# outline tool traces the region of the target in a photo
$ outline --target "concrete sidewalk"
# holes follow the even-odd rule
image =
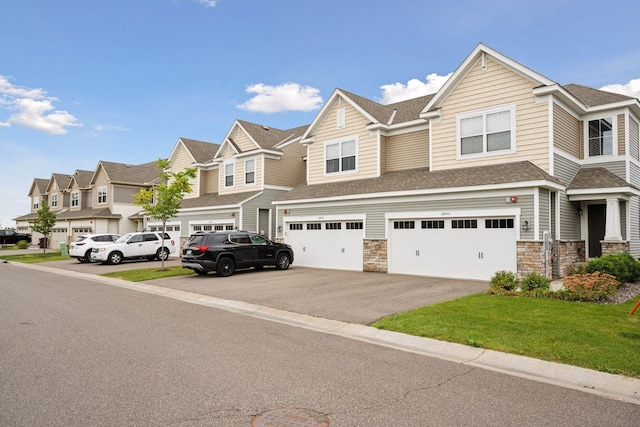
[[[272,308],[241,301],[219,298],[186,291],[173,289],[148,283],[134,283],[97,276],[93,274],[64,270],[48,266],[11,263],[16,266],[44,271],[54,274],[60,274],[178,300],[183,302],[205,306],[324,333],[424,355],[541,382],[581,391],[640,405],[640,380],[596,371],[478,348],[372,328],[364,325],[329,319]]]

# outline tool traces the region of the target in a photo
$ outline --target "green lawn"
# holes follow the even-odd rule
[[[157,266],[159,267],[132,270],[122,271],[102,274],[101,276],[120,279],[135,282],[145,281],[169,277],[186,275],[190,275],[194,274],[194,270],[182,268],[181,266],[166,267],[165,270],[161,270],[161,266]]]
[[[374,323],[373,327],[489,349],[633,377],[640,378],[640,312],[630,317],[629,313],[640,297],[619,305],[604,305],[556,300],[477,294],[448,302],[438,304],[391,316]]]
[[[31,264],[32,263],[36,263],[54,261],[66,260],[70,260],[72,258],[62,256],[60,250],[48,250],[43,254],[41,251],[37,253],[28,253],[12,255],[0,255],[0,259],[5,259],[3,260],[18,262]]]

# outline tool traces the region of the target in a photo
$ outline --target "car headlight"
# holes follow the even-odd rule
[[[106,248],[98,248],[98,252],[105,252],[106,250]]]

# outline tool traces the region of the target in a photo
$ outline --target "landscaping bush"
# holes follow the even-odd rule
[[[640,281],[640,263],[629,254],[611,254],[602,257],[596,258],[590,261],[584,266],[587,273],[592,273],[597,272],[614,276],[619,283],[634,283]]]
[[[527,293],[531,292],[536,293],[547,293],[542,291],[549,291],[551,281],[544,276],[538,273],[530,273],[522,278],[520,285],[521,291]]]
[[[563,280],[563,285],[564,289],[558,292],[558,296],[562,299],[574,301],[592,302],[603,301],[615,294],[621,283],[612,275],[598,272],[594,272],[589,274],[577,274],[565,277]]]
[[[489,290],[486,293],[491,294],[504,295],[510,293],[515,292],[519,285],[519,281],[514,273],[509,271],[502,270],[497,272],[491,277]]]
[[[27,249],[29,246],[29,242],[25,240],[21,240],[16,244],[16,248],[19,249]]]

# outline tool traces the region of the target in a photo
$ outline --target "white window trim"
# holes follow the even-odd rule
[[[97,190],[97,204],[99,205],[106,204],[108,200],[108,195],[107,186],[99,186]],[[104,197],[104,201],[101,201],[101,193],[104,193],[102,194]]]
[[[80,193],[77,191],[75,191],[71,193],[71,199],[70,201],[71,207],[76,207],[80,206]],[[74,198],[75,195],[75,199]],[[75,200],[75,204],[74,203]]]
[[[257,162],[255,158],[253,159],[248,159],[244,161],[244,185],[247,186],[255,186],[257,181]],[[253,182],[247,182],[247,163],[250,163],[248,162],[253,162]]]
[[[357,174],[359,166],[359,154],[358,156],[359,148],[359,138],[357,134],[352,136],[346,137],[332,140],[325,142],[323,150],[323,172],[325,177],[331,177],[343,175]],[[353,170],[332,172],[327,172],[327,147],[332,145],[345,143],[346,142],[350,142],[355,141],[355,167]],[[340,160],[343,158],[341,153]]]
[[[40,205],[40,198],[41,197],[37,196],[33,198],[33,208],[34,210],[38,210]]]
[[[236,169],[235,166],[235,162],[225,162],[223,168],[223,184],[224,188],[234,188],[235,186],[236,180],[235,173]],[[227,185],[227,173],[227,166],[231,166],[233,170],[231,174],[229,175],[233,177],[233,181],[232,185]]]
[[[583,121],[583,133],[584,155],[585,159],[607,159],[609,160],[614,157],[618,156],[618,113],[611,112],[609,113],[605,113],[586,116]],[[612,153],[608,154],[592,156],[589,155],[589,121],[603,119],[603,118],[611,117],[612,121]]]
[[[57,208],[58,206],[58,194],[52,194],[51,199],[51,208]]]
[[[490,108],[467,112],[456,115],[456,141],[457,159],[459,160],[507,155],[516,153],[516,104],[509,104]],[[510,126],[511,148],[507,150],[485,151],[487,145],[486,136],[486,115],[510,110]],[[483,125],[483,152],[479,153],[465,154],[461,154],[461,120],[468,118],[475,117],[481,115],[485,118]]]

